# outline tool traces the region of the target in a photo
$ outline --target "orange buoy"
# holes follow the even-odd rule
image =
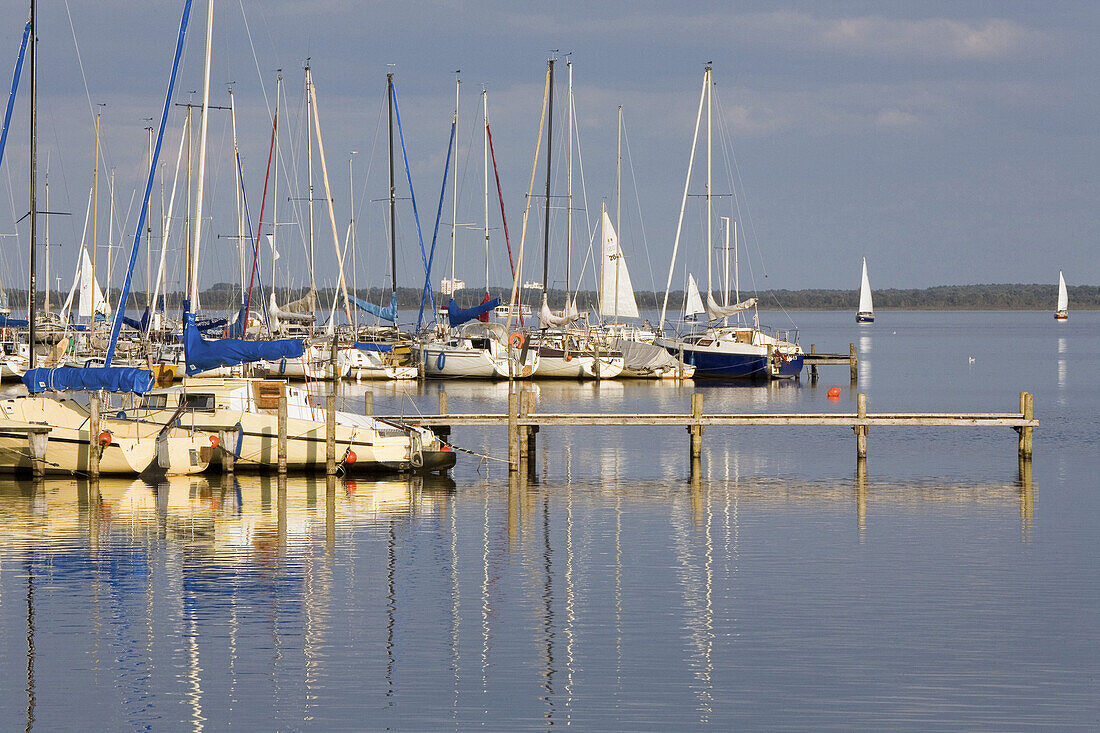
[[[212,434],[209,438],[210,443],[212,448],[217,448],[220,444],[220,438]]]
[[[517,331],[512,333],[509,338],[509,342],[513,349],[521,349],[525,342],[525,335],[521,332]]]
[[[835,400],[839,399],[841,392],[841,387],[833,387],[828,390],[827,395],[830,400]]]
[[[354,464],[357,460],[357,455],[354,451],[349,449],[345,457],[345,463],[350,464]]]
[[[112,437],[111,433],[107,431],[102,431],[99,435],[98,439],[101,446],[105,446],[109,445],[112,441]]]

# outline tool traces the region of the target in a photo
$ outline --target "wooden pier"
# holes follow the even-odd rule
[[[858,358],[855,344],[850,344],[849,354],[831,354],[825,353],[817,354],[816,345],[811,344],[809,353],[805,355],[803,363],[809,370],[811,384],[816,383],[818,379],[818,366],[825,365],[848,365],[850,370],[850,383],[855,384],[858,380]]]
[[[1028,462],[1032,456],[1032,432],[1040,423],[1034,416],[1033,395],[1021,391],[1018,412],[986,413],[868,413],[866,394],[858,394],[856,413],[703,413],[703,394],[692,393],[689,414],[596,413],[536,413],[533,391],[509,392],[508,413],[460,414],[447,412],[445,392],[440,393],[439,414],[414,416],[392,416],[388,419],[431,428],[439,434],[448,436],[454,427],[494,426],[508,427],[509,470],[518,470],[521,461],[528,462],[534,455],[536,435],[541,427],[622,426],[665,426],[686,428],[689,433],[689,448],[693,462],[700,457],[704,432],[707,427],[734,426],[789,426],[850,427],[855,434],[857,459],[866,459],[868,450],[867,439],[871,427],[1005,427],[1014,429],[1018,438],[1018,456]]]

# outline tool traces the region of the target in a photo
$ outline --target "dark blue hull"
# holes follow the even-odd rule
[[[695,350],[686,345],[683,352],[684,362],[695,367],[694,378],[733,379],[755,379],[764,380],[773,376],[781,378],[798,377],[804,364],[802,354],[787,361],[780,360],[778,374],[774,374],[769,370],[766,356],[720,353],[704,350]],[[672,354],[678,356],[678,352],[666,348]]]

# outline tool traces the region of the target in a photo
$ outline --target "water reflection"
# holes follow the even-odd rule
[[[802,564],[799,531],[854,514],[860,543],[877,542],[908,515],[924,528],[935,517],[1020,521],[1020,538],[1028,540],[1034,503],[1030,463],[1020,465],[1019,480],[1007,482],[891,481],[869,476],[865,465],[851,478],[808,481],[755,475],[746,457],[734,455],[687,480],[530,482],[521,472],[502,482],[386,481],[240,476],[227,482],[183,476],[151,485],[137,480],[7,482],[0,485],[0,517],[9,529],[0,539],[2,598],[27,597],[19,627],[7,613],[3,633],[26,640],[26,684],[16,709],[25,708],[28,726],[66,727],[58,705],[43,705],[41,680],[65,678],[73,689],[95,689],[92,680],[115,680],[123,695],[92,704],[109,728],[155,718],[202,729],[223,727],[244,709],[257,727],[297,727],[304,721],[347,725],[356,722],[334,699],[350,695],[374,711],[371,726],[394,726],[427,704],[461,728],[496,719],[489,711],[590,727],[668,725],[688,714],[701,724],[729,720],[731,674],[754,630],[743,618],[754,602],[753,576],[784,569],[767,560],[789,542]],[[661,659],[660,693],[656,693],[642,659]],[[42,628],[66,640],[42,648]],[[182,700],[186,713],[168,708],[165,699]],[[775,593],[790,593],[777,575]],[[620,455],[606,469],[622,470]]]
[[[871,357],[873,350],[873,342],[871,334],[868,329],[874,326],[862,326],[860,332],[858,354],[858,374],[860,389],[865,392],[873,386],[872,377],[872,368]]]
[[[1063,336],[1058,337],[1057,355],[1057,375],[1058,397],[1058,404],[1064,406],[1067,400],[1065,391],[1067,374],[1068,370],[1067,363],[1067,339]]]

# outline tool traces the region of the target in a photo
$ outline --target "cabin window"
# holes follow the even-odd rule
[[[213,394],[189,394],[185,396],[183,407],[185,410],[206,411],[214,412],[215,406],[215,399]]]
[[[142,397],[139,408],[153,410],[161,410],[167,408],[167,395],[163,394],[147,394]]]

